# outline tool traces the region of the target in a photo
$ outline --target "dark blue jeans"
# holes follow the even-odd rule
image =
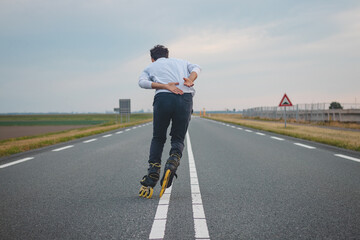
[[[193,104],[192,98],[192,94],[186,93],[182,95],[178,95],[171,93],[159,93],[155,95],[153,105],[153,137],[151,143],[149,159],[149,163],[160,163],[164,145],[166,141],[166,136],[170,121],[172,122],[170,135],[171,137],[171,149],[169,155],[176,153],[181,156],[184,148],[184,141],[185,137],[191,117]]]

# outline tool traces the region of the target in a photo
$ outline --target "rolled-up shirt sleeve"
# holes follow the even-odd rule
[[[189,73],[194,72],[198,73],[196,74],[199,75],[201,71],[201,67],[199,65],[195,64],[188,63],[188,66],[187,66]]]
[[[141,88],[148,89],[152,89],[152,80],[151,82],[148,74],[146,71],[143,71],[139,78],[139,79],[138,83]]]

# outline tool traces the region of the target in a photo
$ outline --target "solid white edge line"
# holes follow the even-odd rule
[[[195,204],[200,205],[198,204],[202,205],[202,201],[201,194],[200,192],[198,193],[192,193],[192,202],[195,206]]]
[[[155,219],[152,226],[151,232],[149,236],[149,239],[163,239],[164,237],[166,226],[166,219]]]
[[[305,148],[312,149],[316,149],[316,147],[311,146],[299,143],[294,143],[294,145],[300,146]]]
[[[92,139],[88,140],[82,142],[84,143],[88,143],[98,140],[96,139]]]
[[[53,151],[55,152],[64,150],[70,148],[74,147],[74,145],[71,145],[67,146],[60,148],[52,150]]]
[[[163,239],[165,235],[166,224],[167,218],[168,209],[170,201],[172,186],[165,190],[166,191],[160,199],[157,208],[155,215],[154,220],[149,237],[150,240],[161,239]]]
[[[201,196],[200,189],[197,176],[195,161],[192,150],[191,142],[189,132],[187,132],[186,137],[189,162],[190,179],[191,183],[192,206],[194,224],[195,238],[198,239],[210,239],[204,209]]]
[[[349,160],[355,161],[356,162],[360,162],[360,159],[344,155],[340,154],[334,154],[335,156]]]
[[[9,163],[1,165],[0,164],[0,168],[4,168],[17,164],[27,161],[34,159],[34,157],[28,157],[23,159],[22,159]]]
[[[193,215],[194,219],[205,219],[205,215],[203,207],[203,205],[195,205],[194,203],[193,208]]]
[[[195,238],[199,239],[200,237],[201,239],[205,238],[209,239],[209,234],[208,232],[206,219],[194,219],[195,237]]]
[[[155,216],[155,220],[162,220],[160,219],[166,220],[167,218],[167,214],[169,205],[168,204],[166,205],[158,205],[157,210]]]

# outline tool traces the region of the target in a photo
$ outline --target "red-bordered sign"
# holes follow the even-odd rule
[[[285,106],[285,107],[288,106],[293,106],[290,100],[286,94],[287,93],[285,93],[279,105],[280,107]]]

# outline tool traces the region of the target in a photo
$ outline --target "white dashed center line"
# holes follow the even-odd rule
[[[98,139],[92,139],[88,140],[82,142],[84,143],[88,143],[96,141]]]

